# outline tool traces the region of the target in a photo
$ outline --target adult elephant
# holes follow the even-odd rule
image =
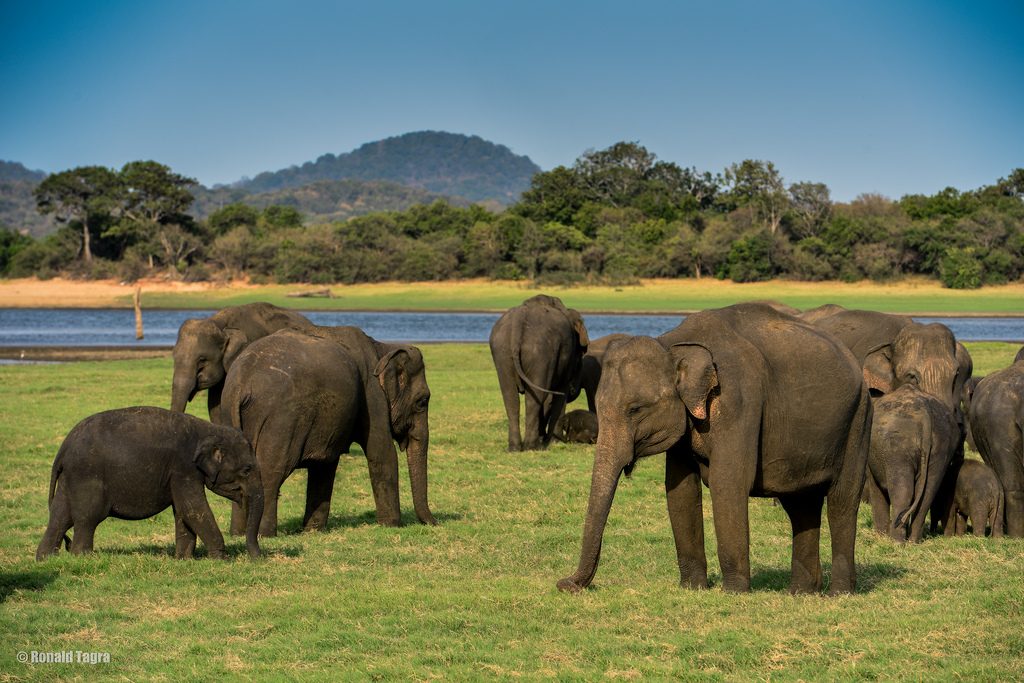
[[[560,590],[577,591],[591,584],[599,560],[603,532],[620,475],[631,470],[638,458],[666,452],[666,490],[682,585],[697,588],[707,587],[707,566],[704,547],[701,480],[710,487],[723,586],[728,591],[750,590],[748,496],[778,497],[793,525],[791,592],[814,592],[822,586],[819,546],[822,504],[827,497],[833,561],[831,593],[852,592],[855,586],[854,551],[858,505],[865,472],[872,407],[855,359],[838,341],[804,322],[760,304],[742,304],[691,315],[681,325],[657,338],[638,337],[616,344],[605,353],[603,378],[598,391],[599,431],[578,571],[557,583]]]
[[[489,342],[508,419],[508,447],[510,451],[529,450],[544,448],[550,443],[555,423],[563,413],[566,404],[578,397],[582,360],[588,349],[589,337],[582,317],[578,311],[565,307],[560,299],[546,295],[537,295],[504,313],[492,328]],[[525,395],[525,441],[520,430],[520,394]]]
[[[171,410],[182,413],[198,391],[207,390],[209,415],[214,422],[219,409],[225,376],[231,365],[241,352],[252,342],[282,329],[309,330],[313,324],[301,314],[264,302],[257,302],[238,306],[227,307],[204,319],[188,319],[180,327],[173,351],[174,367],[172,385]]]
[[[594,340],[589,344],[587,351],[582,360],[580,379],[580,385],[586,396],[589,412],[596,412],[596,393],[600,380],[602,369],[602,359],[610,344],[630,338],[630,335],[621,333],[613,333]]]
[[[1010,366],[988,375],[977,384],[970,408],[969,418],[973,437],[984,462],[994,470],[1003,488],[1007,535],[1016,538],[1024,538],[1024,444],[1021,439],[1024,428],[1024,363],[1016,362]]]
[[[226,376],[221,419],[242,431],[252,443],[263,481],[265,505],[259,533],[266,536],[276,535],[278,498],[281,484],[297,468],[308,469],[306,508],[303,522],[306,529],[322,529],[327,523],[338,459],[356,442],[366,454],[378,523],[391,526],[400,525],[397,442],[406,451],[415,511],[421,523],[436,524],[427,499],[428,407],[430,395],[422,355],[416,347],[380,343],[353,327],[317,327],[307,334],[285,329],[254,342],[237,359]],[[237,505],[233,508],[231,532],[238,533],[244,526],[245,512]]]

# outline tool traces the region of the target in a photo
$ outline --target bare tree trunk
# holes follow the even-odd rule
[[[142,340],[144,337],[141,304],[141,286],[137,286],[134,293],[133,300],[135,317],[136,337],[137,340]]]
[[[83,249],[82,254],[85,261],[91,263],[92,259],[90,244],[90,236],[88,224],[88,218],[83,221]]]

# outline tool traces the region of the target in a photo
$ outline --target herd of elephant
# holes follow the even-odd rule
[[[973,378],[970,354],[945,325],[917,323],[907,317],[828,305],[803,312],[772,302],[744,303],[689,315],[679,326],[655,338],[615,334],[590,341],[582,315],[554,297],[538,294],[506,312],[494,325],[489,342],[508,419],[508,450],[545,448],[553,438],[597,444],[578,569],[557,586],[572,593],[590,585],[597,569],[603,533],[618,482],[643,457],[666,452],[665,487],[682,586],[708,586],[701,489],[709,487],[723,589],[742,592],[750,589],[748,497],[776,497],[793,524],[791,592],[817,592],[823,587],[819,548],[822,510],[826,500],[832,551],[831,593],[853,592],[856,581],[854,554],[858,508],[863,497],[871,502],[875,529],[899,540],[920,540],[929,509],[932,532],[963,533],[969,518],[975,534],[1024,537],[1024,361],[982,379]],[[173,507],[177,557],[191,557],[199,536],[211,557],[224,557],[224,541],[205,496],[206,488],[232,500],[231,533],[244,534],[251,557],[260,555],[258,537],[276,535],[279,487],[296,468],[308,469],[304,528],[321,530],[327,523],[338,459],[356,442],[365,454],[379,524],[400,524],[397,444],[407,455],[414,509],[421,523],[434,524],[427,493],[429,391],[422,354],[415,346],[380,343],[357,328],[316,326],[300,314],[264,302],[225,308],[208,318],[185,321],[174,346],[171,409],[136,407],[97,413],[72,428],[55,457],[49,487],[49,523],[37,550],[38,560],[56,552],[63,541],[73,553],[91,551],[95,528],[104,518],[143,519]],[[210,422],[184,414],[186,404],[206,389]],[[964,458],[965,438],[978,449],[984,462]],[[583,392],[589,409],[564,411]]]

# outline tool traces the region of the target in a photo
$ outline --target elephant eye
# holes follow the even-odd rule
[[[248,477],[252,472],[253,468],[249,465],[244,465],[239,472],[242,477]]]
[[[429,401],[429,396],[420,399],[416,402],[415,406],[417,411],[422,412],[428,409]]]

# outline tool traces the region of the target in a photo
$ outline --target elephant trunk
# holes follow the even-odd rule
[[[436,525],[438,521],[433,517],[428,504],[428,476],[427,463],[428,457],[429,433],[427,411],[418,415],[410,433],[407,448],[407,458],[414,508],[418,518],[423,524]]]
[[[185,412],[186,405],[195,395],[197,391],[197,381],[195,367],[183,368],[178,368],[176,365],[172,382],[172,391],[171,410],[180,413]]]
[[[261,554],[258,542],[258,533],[264,509],[264,493],[261,479],[257,470],[251,477],[246,487],[246,506],[242,506],[247,509],[246,528],[246,543],[248,552],[251,558],[258,558]]]
[[[579,564],[575,573],[559,581],[557,585],[560,591],[577,592],[589,586],[596,572],[599,560],[604,530],[621,473],[623,469],[623,458],[616,457],[616,452],[599,442],[596,452],[587,512],[585,521],[581,554]],[[633,458],[627,457],[624,462],[629,462]]]

